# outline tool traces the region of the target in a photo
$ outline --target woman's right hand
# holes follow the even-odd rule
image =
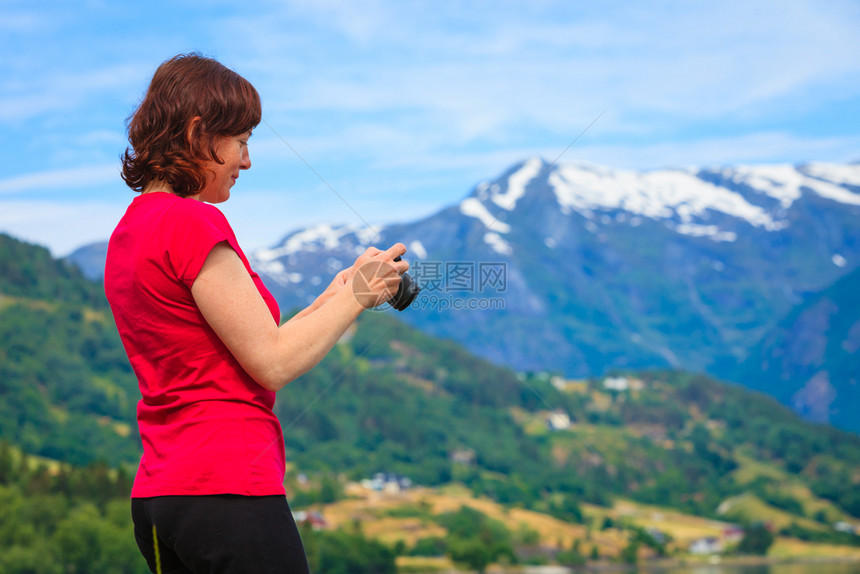
[[[363,308],[368,309],[381,305],[394,297],[401,283],[401,275],[408,270],[409,264],[405,261],[393,261],[398,257],[402,256],[406,251],[406,247],[400,242],[383,251],[373,247],[368,247],[363,254],[359,256],[347,273],[347,283],[356,299]]]

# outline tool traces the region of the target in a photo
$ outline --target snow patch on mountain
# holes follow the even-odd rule
[[[271,260],[265,261],[257,258],[255,253],[250,259],[251,265],[258,273],[264,273],[270,278],[282,285],[295,284],[300,284],[304,281],[304,277],[302,273],[288,271],[286,266],[280,260]]]
[[[795,201],[801,197],[803,189],[808,189],[822,197],[850,205],[860,205],[860,194],[853,193],[841,186],[841,184],[860,185],[860,167],[852,166],[839,166],[819,164],[814,164],[798,168],[791,165],[774,165],[750,167],[746,166],[723,170],[722,175],[735,183],[744,184],[763,194],[778,200],[783,208],[788,208]]]
[[[526,187],[531,181],[537,177],[540,172],[543,162],[540,158],[532,158],[523,163],[521,168],[509,176],[507,182],[507,190],[503,193],[498,192],[491,194],[490,199],[498,206],[509,211],[514,209],[518,200],[526,194]]]
[[[413,254],[417,259],[424,259],[427,257],[427,253],[426,249],[422,243],[418,240],[414,240],[409,243],[407,247],[409,253]]]
[[[624,210],[632,214],[655,219],[668,219],[676,216],[684,224],[694,223],[692,218],[704,216],[708,210],[719,212],[745,220],[752,225],[770,230],[782,228],[782,224],[776,221],[761,207],[751,204],[739,194],[702,180],[690,171],[668,170],[641,173],[627,170],[615,170],[594,166],[569,165],[558,167],[548,180],[553,188],[559,205],[564,213],[576,211],[590,218],[595,210]],[[687,226],[680,230],[691,230]]]
[[[767,165],[769,166],[746,167],[740,167],[722,170],[722,175],[728,180],[736,184],[749,186],[757,192],[779,201],[782,208],[788,208],[802,195],[801,187],[805,178],[792,165]]]
[[[812,180],[811,178],[807,178],[815,183],[809,186],[813,191],[822,197],[844,204],[855,205],[860,205],[860,194],[854,193],[840,186],[831,184],[828,182]]]
[[[507,233],[511,230],[509,225],[496,219],[481,202],[477,197],[470,197],[463,200],[460,204],[460,212],[464,215],[476,218],[482,222],[488,230],[492,230],[498,233]]]
[[[511,245],[497,233],[493,232],[487,232],[484,236],[484,242],[490,246],[495,252],[501,255],[510,255],[513,251]]]
[[[274,248],[257,250],[254,254],[255,259],[263,263],[271,261],[300,252],[322,252],[335,249],[342,244],[345,237],[351,234],[355,236],[354,246],[358,254],[379,235],[381,228],[375,229],[368,227],[349,225],[334,226],[329,224],[320,224],[296,232],[288,236],[281,245]]]
[[[801,168],[803,172],[812,177],[827,181],[836,185],[847,185],[856,187],[860,187],[860,164],[838,164],[812,163],[806,165]]]
[[[688,223],[675,226],[675,231],[685,235],[701,237],[708,237],[716,241],[732,242],[737,239],[737,234],[733,232],[722,231],[715,225],[703,225]]]

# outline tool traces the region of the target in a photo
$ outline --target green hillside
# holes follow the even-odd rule
[[[406,325],[391,313],[367,312],[318,367],[280,392],[275,409],[283,425],[290,468],[288,483],[295,509],[343,499],[345,483],[392,472],[427,488],[446,488],[453,484],[504,507],[545,514],[566,524],[585,524],[598,508],[609,509],[620,500],[743,524],[769,523],[780,535],[829,544],[858,545],[858,536],[834,530],[835,522],[860,523],[860,436],[806,422],[770,397],[703,376],[671,371],[618,373],[605,379],[569,380],[547,373],[516,373],[477,358],[455,343],[430,337]],[[134,415],[138,393],[100,287],[40,249],[0,235],[0,496],[18,510],[0,513],[0,548],[18,548],[30,571],[49,572],[32,566],[41,554],[35,541],[51,539],[54,554],[61,545],[54,514],[34,514],[26,508],[60,504],[80,521],[89,520],[107,532],[121,522],[119,504],[127,494],[129,472],[140,453]],[[336,539],[347,549],[366,543],[354,532]],[[29,524],[31,534],[21,535],[15,524]],[[100,498],[92,484],[108,484]],[[455,531],[440,517],[438,528]]]
[[[576,519],[576,505],[560,505],[558,493],[577,501],[606,504],[616,495],[647,503],[668,506],[701,515],[715,516],[723,499],[749,492],[802,518],[811,518],[791,485],[804,485],[813,496],[829,501],[815,519],[822,525],[849,515],[860,516],[860,437],[828,427],[807,423],[772,398],[702,376],[670,371],[634,373],[607,379],[570,381],[544,374],[518,375],[475,358],[454,343],[433,339],[407,327],[387,314],[369,313],[362,316],[356,332],[311,373],[281,392],[276,408],[284,425],[289,459],[305,470],[345,472],[354,479],[384,471],[405,475],[422,484],[439,485],[455,480],[492,499]],[[552,418],[571,421],[559,430],[548,429]],[[453,460],[463,453],[474,453],[467,465]]]
[[[0,437],[17,445],[27,452],[77,464],[100,460],[115,464],[134,461],[140,454],[134,421],[137,395],[137,385],[120,342],[101,286],[85,279],[77,269],[52,258],[46,249],[24,243],[0,234],[0,397]]]

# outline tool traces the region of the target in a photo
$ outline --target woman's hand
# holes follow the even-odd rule
[[[323,303],[336,293],[346,286],[351,272],[351,267],[338,272],[328,286],[319,297],[321,303]]]
[[[302,318],[313,313],[339,292],[344,290],[361,305],[362,310],[377,306],[391,299],[396,293],[400,283],[400,275],[409,269],[407,262],[394,262],[393,259],[406,252],[406,248],[401,244],[396,244],[386,251],[371,246],[349,267],[340,271],[321,294],[315,299],[313,303],[296,314],[290,321]],[[392,276],[392,271],[396,272],[396,277]]]
[[[378,306],[390,300],[396,294],[401,282],[401,275],[408,270],[409,265],[406,261],[394,261],[407,251],[403,243],[397,243],[384,252],[374,247],[367,248],[363,254],[358,257],[353,265],[347,271],[347,283],[356,299],[363,308],[368,309]]]

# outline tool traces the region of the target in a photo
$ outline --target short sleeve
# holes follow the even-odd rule
[[[214,206],[191,199],[176,202],[162,220],[161,236],[168,263],[176,278],[190,288],[199,273],[209,253],[216,244],[225,241],[229,243],[233,249],[239,251],[238,245],[233,231],[223,214]]]

